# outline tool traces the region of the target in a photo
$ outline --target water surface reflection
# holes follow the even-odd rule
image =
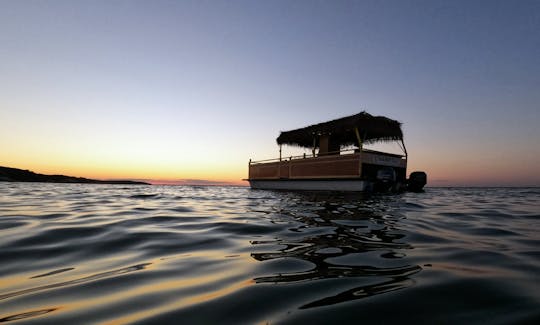
[[[420,266],[407,261],[406,252],[413,248],[406,240],[404,232],[400,230],[400,221],[405,217],[396,209],[391,208],[399,205],[400,196],[362,196],[358,194],[290,193],[282,193],[283,197],[276,214],[282,218],[286,216],[294,218],[298,223],[289,229],[287,235],[268,241],[252,241],[252,245],[278,245],[280,249],[253,253],[251,255],[256,261],[266,261],[278,259],[296,259],[309,263],[312,267],[307,270],[284,272],[256,277],[254,282],[280,284],[339,278],[355,279],[363,284],[348,288],[340,293],[324,297],[300,306],[301,309],[324,306],[368,297],[405,288],[415,284],[412,275],[422,270]]]
[[[500,323],[540,322],[538,276],[540,270],[538,229],[540,193],[539,189],[431,189],[423,193],[378,196],[260,191],[234,187],[118,186],[66,184],[0,184],[0,323],[62,324],[91,323],[129,324],[226,323],[234,324],[279,323],[356,323],[360,314],[365,322],[406,323],[490,323],[498,319]]]

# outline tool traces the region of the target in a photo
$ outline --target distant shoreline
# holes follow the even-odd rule
[[[92,184],[109,184],[132,185],[152,185],[149,183],[139,181],[123,180],[98,180],[79,177],[60,175],[46,175],[32,172],[32,171],[0,166],[0,182],[33,182],[56,183],[69,183]]]

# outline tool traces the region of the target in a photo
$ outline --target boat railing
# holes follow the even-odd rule
[[[305,153],[302,155],[289,156],[285,157],[268,159],[264,160],[253,161],[250,159],[249,163],[250,165],[263,163],[267,163],[287,161],[295,160],[312,158],[329,156],[330,155],[340,155],[353,154],[358,153],[358,149],[345,149],[337,151],[331,151],[324,153],[320,153],[315,155]]]
[[[285,157],[276,158],[254,161],[253,162],[250,158],[249,165],[278,162],[285,162],[295,160],[305,159],[309,159],[321,157],[326,157],[334,155],[349,155],[356,154],[360,153],[360,149],[356,148],[352,148],[348,149],[344,149],[337,151],[332,151],[324,153],[319,153],[315,155],[311,154],[304,153],[303,155],[293,155]],[[363,149],[362,152],[365,153],[371,153],[381,155],[390,156],[403,159],[407,159],[405,155],[402,155],[384,152],[368,149]]]

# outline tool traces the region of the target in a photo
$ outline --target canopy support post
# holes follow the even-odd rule
[[[363,143],[361,138],[357,127],[354,128],[356,137],[358,142],[358,144],[360,151],[361,152],[363,148]]]
[[[361,138],[357,127],[354,128],[354,129],[356,137],[358,142],[359,150],[359,168],[358,172],[361,177],[362,175],[362,158],[363,143],[362,138]]]
[[[406,147],[402,136],[401,141],[405,155],[406,162],[405,169],[405,177],[406,179],[407,171],[408,159],[408,155]]]
[[[405,155],[405,156],[407,160],[408,156],[407,150],[403,139],[402,137],[401,141]]]
[[[316,140],[316,138],[314,134],[313,141],[312,152],[312,156],[315,157]]]

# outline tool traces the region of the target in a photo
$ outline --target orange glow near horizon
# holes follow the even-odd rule
[[[148,182],[152,184],[162,185],[202,184],[247,185],[242,179],[247,178],[247,164],[243,170],[236,170],[229,168],[222,168],[213,172],[208,172],[194,168],[181,170],[180,168],[175,169],[170,167],[166,169],[162,168],[158,170],[152,167],[126,166],[116,166],[112,165],[106,166],[75,166],[64,164],[26,163],[7,163],[1,162],[1,166],[23,169],[42,174],[53,175],[57,174],[76,177],[81,177],[102,180],[139,180]]]
[[[239,155],[238,159],[233,159],[216,150],[211,153],[219,158],[213,158],[209,153],[200,153],[195,150],[190,154],[184,156],[162,150],[148,150],[144,147],[138,147],[134,145],[130,148],[124,147],[124,152],[113,147],[107,148],[103,146],[95,150],[84,151],[68,146],[63,151],[57,146],[45,145],[21,150],[25,143],[21,140],[21,145],[17,146],[6,147],[5,155],[0,156],[0,166],[25,169],[42,174],[57,174],[103,180],[114,179],[142,180],[155,184],[187,184],[191,183],[245,185],[242,179],[247,177],[247,158],[241,159],[245,154]]]
[[[132,138],[117,134],[113,129],[109,131],[110,136],[80,137],[67,138],[55,128],[48,137],[20,138],[16,144],[7,138],[0,138],[0,146],[3,150],[0,159],[0,166],[26,169],[43,174],[58,174],[104,180],[113,179],[141,180],[154,184],[172,184],[247,185],[242,179],[248,178],[248,159],[260,160],[278,157],[278,149],[273,140],[274,134],[260,135],[254,138],[240,139],[214,136],[213,141],[203,139],[196,143],[173,139],[186,139],[186,133],[175,136],[149,135],[145,138],[133,130]],[[418,170],[428,173],[428,186],[539,186],[540,176],[533,172],[540,161],[536,153],[522,146],[506,146],[503,152],[494,144],[484,145],[470,143],[455,143],[446,139],[421,138],[416,137],[407,142],[409,154],[408,173]],[[283,157],[301,154],[303,149],[284,147]],[[373,148],[385,151],[384,148]],[[167,140],[166,145],[162,138]]]
[[[228,161],[221,165],[219,161],[215,161],[185,164],[181,162],[155,162],[133,163],[128,159],[116,159],[108,162],[66,160],[54,159],[32,160],[28,162],[1,157],[0,166],[24,169],[43,174],[60,174],[70,176],[104,180],[122,179],[127,180],[141,180],[157,185],[248,185],[244,180],[248,175],[247,161],[232,162]],[[428,173],[428,186],[534,186],[540,183],[539,176],[530,175],[529,170],[533,169],[532,162],[522,162],[521,168],[513,168],[515,162],[489,157],[485,159],[475,158],[464,161],[469,164],[465,169],[459,157],[426,155],[419,152],[410,156],[407,173],[421,169]]]

